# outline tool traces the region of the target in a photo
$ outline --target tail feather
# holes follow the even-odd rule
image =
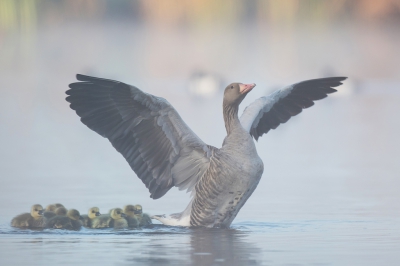
[[[165,215],[166,214],[160,215],[154,215],[150,217],[153,219],[155,219],[159,221],[165,225],[176,226],[190,226],[190,216],[182,216],[182,213],[175,213],[177,214]]]

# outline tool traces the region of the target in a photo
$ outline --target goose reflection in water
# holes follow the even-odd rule
[[[226,265],[256,265],[262,262],[260,255],[263,251],[253,242],[249,242],[247,233],[236,229],[219,229],[197,228],[181,228],[177,230],[171,231],[169,227],[162,225],[154,225],[153,230],[158,230],[158,232],[154,231],[150,233],[151,237],[146,234],[151,240],[145,244],[141,244],[140,250],[135,250],[127,260],[135,265]],[[133,241],[125,242],[131,246],[138,244],[138,238]]]
[[[249,243],[246,239],[246,233],[235,229],[211,229],[199,228],[194,229],[190,237],[191,239],[190,243],[192,248],[191,259],[191,265],[253,265],[258,264],[259,260],[258,257],[261,252],[253,243]]]

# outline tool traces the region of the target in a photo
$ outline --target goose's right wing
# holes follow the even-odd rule
[[[68,85],[71,89],[66,92],[69,96],[65,99],[70,103],[71,109],[75,110],[83,123],[104,137],[108,138],[117,151],[123,155],[134,171],[150,191],[152,198],[156,199],[161,197],[173,186],[183,189],[192,190],[209,165],[211,153],[209,147],[194,134],[184,122],[176,111],[165,99],[145,93],[133,86],[120,82],[81,75],[77,75],[77,79],[84,82],[78,82]]]
[[[271,129],[277,128],[281,123],[285,123],[293,116],[297,115],[304,109],[313,106],[315,101],[328,97],[326,95],[337,91],[332,88],[343,84],[340,82],[346,79],[346,77],[330,77],[303,81],[286,87],[271,94],[271,95],[259,98],[247,107],[240,118],[240,121],[244,129],[248,131],[256,140]]]

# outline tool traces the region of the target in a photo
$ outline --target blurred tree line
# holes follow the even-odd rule
[[[334,0],[330,1],[318,0],[189,0],[118,0],[114,1],[108,0],[0,0],[0,32],[4,32],[16,30],[29,31],[42,24],[49,25],[78,20],[86,20],[96,22],[109,19],[122,19],[133,20],[139,23],[150,23],[169,26],[209,26],[216,23],[239,25],[243,23],[268,24],[280,24],[295,25],[299,23],[331,24],[345,21],[381,23],[397,21],[400,19],[400,0]]]

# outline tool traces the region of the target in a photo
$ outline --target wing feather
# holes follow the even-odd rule
[[[81,117],[81,122],[102,136],[108,138],[116,150],[122,154],[133,170],[150,191],[152,198],[156,199],[162,197],[171,187],[176,186],[180,189],[192,190],[209,165],[210,157],[210,148],[196,136],[184,122],[173,107],[164,99],[143,92],[137,88],[117,81],[86,76],[77,74],[77,80],[82,81],[70,84],[66,99],[70,103],[70,107]]]
[[[346,77],[332,77],[326,78],[309,80],[294,84],[283,89],[277,91],[268,96],[259,98],[245,109],[240,119],[242,125],[256,140],[271,129],[275,129],[282,123],[286,123],[291,117],[301,113],[303,109],[308,108],[314,105],[314,101],[326,98],[328,94],[336,92],[338,90],[331,88],[334,87],[340,86],[342,81],[346,79]]]

